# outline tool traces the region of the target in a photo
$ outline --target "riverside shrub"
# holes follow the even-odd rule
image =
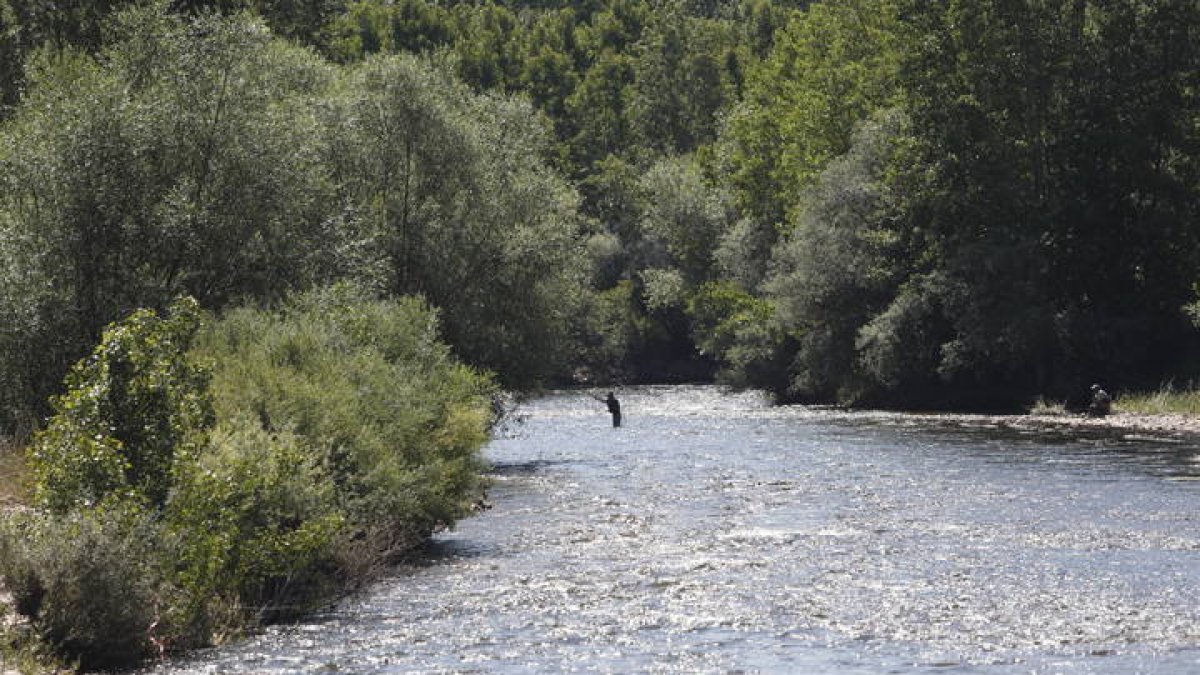
[[[370,561],[394,549],[407,547],[466,514],[483,489],[478,450],[486,439],[490,395],[496,390],[490,378],[457,362],[438,337],[437,315],[419,299],[371,300],[349,287],[343,286],[301,295],[277,311],[236,309],[200,337],[198,352],[214,365],[213,392],[218,419],[243,417],[255,420],[267,431],[292,433],[302,439],[336,488],[336,503],[347,519],[341,554]]]
[[[66,392],[51,402],[55,413],[34,439],[29,452],[37,509],[10,514],[0,534],[0,571],[19,609],[56,652],[88,669],[128,666],[154,651],[160,632],[172,630],[159,616],[176,582],[171,553],[164,547],[161,508],[167,501],[180,466],[192,462],[207,442],[212,416],[207,371],[187,355],[202,319],[199,307],[192,298],[180,298],[163,316],[143,309],[108,327],[91,355],[75,364],[66,378]]]
[[[19,611],[60,655],[87,668],[131,667],[150,654],[218,642],[266,622],[303,612],[376,571],[393,556],[466,514],[484,487],[478,450],[486,439],[493,383],[489,377],[460,364],[439,339],[436,313],[418,299],[374,300],[347,286],[300,295],[276,310],[240,309],[206,325],[192,300],[179,301],[165,317],[141,310],[108,330],[94,353],[71,370],[67,392],[55,402],[56,413],[31,449],[37,508],[10,514],[0,522],[0,571]]]
[[[110,501],[103,506],[50,516],[40,512],[19,512],[8,517],[0,530],[0,569],[18,611],[29,618],[33,626],[54,650],[88,670],[125,667],[152,653],[158,606],[156,599],[161,589],[160,557],[156,547],[160,532],[157,518],[136,504]]]
[[[141,310],[107,328],[93,354],[77,363],[66,377],[66,392],[52,401],[54,413],[45,429],[36,435],[30,451],[30,463],[35,479],[35,498],[40,505],[59,513],[78,507],[97,505],[108,496],[142,499],[153,506],[162,506],[171,485],[171,475],[177,456],[192,457],[204,444],[212,416],[205,370],[187,357],[187,351],[200,324],[199,306],[192,298],[176,300],[164,318],[149,310]]]
[[[176,491],[167,505],[165,519],[173,544],[181,596],[173,617],[179,637],[235,633],[246,620],[236,614],[248,615],[254,623],[311,609],[313,603],[327,598],[333,573],[333,549],[344,519],[337,507],[327,470],[300,437],[288,432],[270,432],[245,417],[218,424],[204,453],[182,471]]]

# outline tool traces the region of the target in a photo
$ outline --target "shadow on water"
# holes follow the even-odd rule
[[[999,463],[1015,461],[1041,461],[1051,465],[1072,464],[1118,469],[1176,481],[1200,480],[1200,439],[1179,434],[1138,432],[1120,428],[1076,427],[1068,424],[1025,426],[987,418],[980,419],[896,414],[887,414],[874,417],[842,417],[829,420],[828,425],[851,431],[871,430],[879,437],[891,437],[901,444],[912,442],[943,446]]]
[[[430,540],[414,551],[397,566],[397,572],[412,571],[444,564],[448,562],[479,558],[494,555],[496,551],[496,547],[470,540],[450,537],[438,537]]]
[[[513,477],[534,475],[547,470],[565,466],[570,462],[559,460],[537,459],[525,461],[492,461],[488,473],[495,476]]]

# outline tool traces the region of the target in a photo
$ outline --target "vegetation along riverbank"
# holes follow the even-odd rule
[[[456,362],[438,339],[436,316],[418,300],[372,301],[343,288],[298,296],[276,310],[237,309],[218,319],[204,317],[189,297],[175,303],[163,316],[145,310],[107,328],[93,354],[75,365],[44,429],[35,434],[28,454],[32,483],[31,504],[9,513],[0,532],[0,569],[16,610],[55,655],[86,670],[130,666],[150,656],[225,640],[268,622],[307,612],[369,578],[437,529],[451,526],[483,496],[480,449],[490,420],[492,380]]]
[[[8,525],[0,558],[16,603],[60,655],[96,667],[212,640],[307,607],[461,512],[481,481],[473,449],[484,439],[491,390],[530,391],[586,375],[590,385],[711,380],[771,392],[778,402],[894,410],[1022,412],[1041,396],[1076,410],[1094,381],[1117,395],[1200,378],[1200,4],[1176,0],[927,2],[915,0],[499,0],[0,0],[0,435],[31,440],[32,494]]]

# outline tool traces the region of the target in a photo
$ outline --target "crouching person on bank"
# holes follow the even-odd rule
[[[1092,398],[1087,410],[1087,415],[1091,417],[1103,417],[1108,415],[1111,411],[1112,397],[1098,384],[1093,384],[1091,388]]]

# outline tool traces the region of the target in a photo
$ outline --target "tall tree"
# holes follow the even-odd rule
[[[36,319],[5,330],[4,354],[37,354],[12,366],[11,382],[27,384],[35,395],[60,377],[63,368],[91,345],[104,325],[138,307],[162,307],[179,293],[189,293],[211,306],[246,297],[270,298],[326,275],[341,237],[325,205],[334,200],[316,149],[321,144],[311,99],[329,79],[329,71],[308,52],[276,43],[260,21],[209,17],[190,24],[153,6],[128,10],[114,26],[114,42],[101,63],[75,51],[47,51],[32,65],[29,91],[0,135],[7,151],[0,155],[0,220],[10,287],[6,291],[5,320]],[[19,288],[42,288],[32,295],[20,295]]]
[[[856,127],[874,111],[893,102],[900,55],[903,51],[899,9],[895,0],[827,0],[795,13],[785,28],[775,34],[770,56],[749,71],[746,93],[738,109],[731,117],[726,137],[730,179],[738,191],[742,207],[756,217],[780,223],[788,210],[829,161],[848,150]]]
[[[732,31],[724,23],[687,16],[679,7],[668,5],[654,13],[633,50],[634,79],[631,84],[628,105],[628,116],[640,144],[661,154],[687,154],[715,140],[720,115],[732,104],[737,74],[726,70],[738,64]]]
[[[922,175],[921,185],[912,184],[912,214],[934,235],[933,250],[952,285],[960,289],[946,313],[955,323],[955,337],[944,345],[940,367],[945,375],[1007,380],[1020,390],[1065,390],[1091,376],[1126,382],[1157,378],[1168,364],[1156,355],[1180,351],[1189,342],[1180,308],[1190,293],[1197,252],[1197,234],[1185,224],[1195,219],[1196,133],[1194,122],[1198,11],[1193,2],[997,2],[943,3],[920,15],[922,39],[906,72],[918,149],[909,175]]]
[[[618,154],[630,146],[632,139],[630,124],[626,116],[627,87],[634,81],[634,70],[629,57],[612,51],[604,51],[566,101],[566,110],[574,136],[569,140],[570,156],[580,172],[587,172],[593,164],[612,154]]]
[[[510,385],[528,384],[562,368],[571,346],[565,331],[582,282],[577,196],[546,163],[550,138],[544,122],[528,104],[496,96],[478,97],[431,64],[408,57],[376,57],[354,68],[344,94],[330,111],[330,161],[346,210],[358,214],[365,242],[383,254],[383,288],[394,293],[419,293],[441,309],[447,339],[465,360],[498,370]]]

